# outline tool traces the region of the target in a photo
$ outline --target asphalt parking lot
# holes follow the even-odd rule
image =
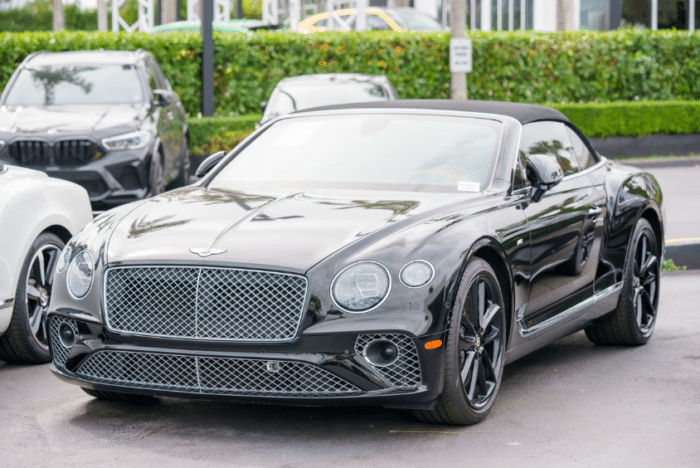
[[[16,366],[0,363],[0,442],[1,466],[14,467],[60,466],[279,467],[423,467],[436,466],[599,467],[697,467],[700,454],[700,317],[696,306],[700,301],[700,272],[683,272],[663,275],[660,311],[656,332],[648,344],[638,348],[596,347],[581,333],[557,342],[506,367],[504,380],[495,408],[485,422],[469,428],[418,424],[406,413],[378,408],[296,408],[256,405],[249,406],[215,402],[162,399],[155,406],[143,407],[95,401],[76,388],[53,377],[47,366]]]

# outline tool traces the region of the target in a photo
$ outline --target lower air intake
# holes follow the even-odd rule
[[[373,334],[371,335],[360,335],[357,340],[355,346],[355,350],[357,354],[367,361],[382,378],[396,388],[406,388],[417,387],[421,382],[421,372],[417,349],[413,341],[408,336],[397,334]],[[398,356],[390,365],[382,366],[376,366],[365,355],[365,348],[376,341],[393,343],[399,351]]]
[[[86,381],[138,388],[208,394],[313,397],[323,397],[359,393],[359,388],[317,366],[297,362],[231,358],[200,357],[139,352],[113,351],[109,350],[94,353],[77,369],[76,374]]]
[[[64,342],[66,340],[61,340],[60,331],[63,325],[70,328],[77,337],[78,331],[77,323],[71,319],[59,316],[55,316],[51,318],[50,327],[50,343],[53,356],[53,362],[58,367],[64,367],[72,348],[72,344],[68,345]]]

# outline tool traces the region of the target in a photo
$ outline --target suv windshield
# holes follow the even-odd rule
[[[32,69],[26,68],[21,70],[7,95],[4,104],[12,106],[28,106],[90,104],[127,104],[144,102],[144,94],[135,65],[104,65],[100,66],[82,65],[63,65],[61,66],[49,66]]]
[[[370,185],[380,189],[422,190],[419,186],[441,186],[452,190],[477,191],[483,189],[490,177],[503,128],[500,122],[485,119],[428,115],[367,114],[310,116],[281,120],[264,131],[223,168],[210,184],[212,188],[230,189],[234,186],[252,185],[266,185],[320,187],[346,186],[355,184]],[[396,187],[409,184],[414,187]]]

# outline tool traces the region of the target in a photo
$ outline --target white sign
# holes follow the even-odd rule
[[[467,38],[450,38],[450,73],[472,73],[472,41]]]

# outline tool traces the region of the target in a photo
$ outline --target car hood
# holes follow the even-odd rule
[[[144,105],[125,104],[121,105],[71,105],[53,106],[1,106],[0,111],[0,131],[25,134],[42,133],[56,134],[65,133],[82,133],[93,132],[121,126],[137,127],[139,123],[145,116],[146,111]]]
[[[194,263],[229,264],[251,268],[272,268],[302,273],[340,249],[386,227],[414,219],[446,205],[456,203],[478,195],[462,193],[393,192],[325,190],[252,190],[244,192],[229,192],[188,186],[151,199],[129,212],[113,230],[107,249],[107,259],[110,264],[120,263],[159,264],[165,263],[180,264]]]

